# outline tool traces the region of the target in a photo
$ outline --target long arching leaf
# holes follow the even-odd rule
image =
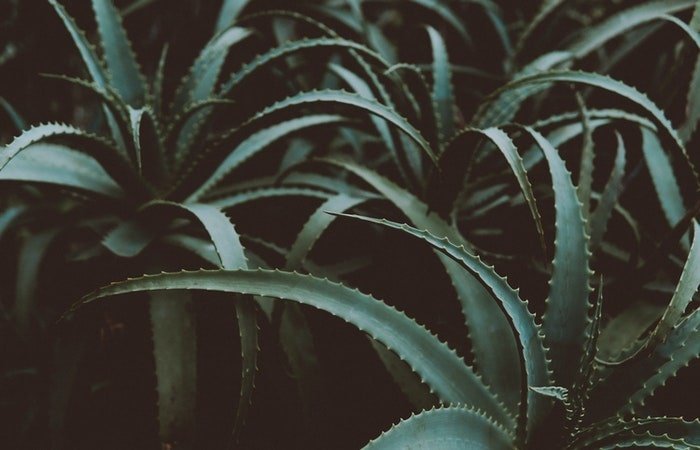
[[[339,317],[372,336],[403,358],[445,402],[477,405],[501,424],[510,425],[512,421],[488,389],[458,355],[424,328],[400,312],[373,297],[336,283],[310,276],[287,272],[263,270],[203,271],[151,275],[125,281],[107,286],[87,296],[80,304],[84,304],[109,296],[141,291],[194,289],[241,293],[288,300],[316,307]]]

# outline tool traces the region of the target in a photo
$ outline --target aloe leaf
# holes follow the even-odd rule
[[[700,118],[700,103],[697,98],[700,98],[700,56],[697,56],[695,62],[686,96],[685,120],[679,129],[679,133],[686,143],[689,141],[696,129],[698,121]],[[690,28],[697,32],[700,32],[700,2],[696,4],[690,24]]]
[[[58,237],[61,230],[57,228],[53,228],[28,237],[23,243],[19,253],[19,258],[17,265],[15,304],[14,311],[20,332],[26,335],[30,331],[31,319],[35,312],[35,293],[39,284],[40,267],[54,240]]]
[[[191,448],[194,440],[197,365],[196,320],[193,314],[192,293],[185,291],[157,291],[149,292],[150,300],[149,305],[153,337],[154,355],[157,382],[159,434],[163,446],[171,446],[177,443],[184,448]]]
[[[189,104],[205,100],[213,96],[220,73],[230,48],[248,37],[253,33],[249,30],[236,27],[232,27],[222,32],[214,38],[204,48],[194,63],[189,72],[176,92],[172,107],[170,108],[171,114],[181,113]],[[189,118],[180,131],[173,159],[178,164],[182,162],[189,153],[191,144],[199,132],[211,109],[206,107]]]
[[[382,219],[374,219],[369,217],[345,214],[344,216],[377,224],[404,232],[427,243],[434,249],[454,260],[467,272],[473,275],[489,293],[509,319],[511,333],[516,334],[519,347],[518,367],[525,376],[520,384],[520,409],[518,428],[518,438],[524,438],[521,432],[529,433],[547,411],[547,404],[527,390],[527,386],[546,386],[550,385],[547,357],[543,344],[543,334],[532,313],[528,310],[527,303],[520,299],[517,291],[511,288],[506,279],[497,274],[492,266],[488,266],[477,256],[470,253],[462,246],[453,244],[445,237],[437,237],[429,231],[421,231],[415,228]],[[510,367],[511,372],[517,369]],[[517,382],[518,378],[510,382]],[[521,426],[527,423],[527,427]]]
[[[354,41],[332,37],[324,37],[312,39],[304,39],[288,42],[273,48],[261,55],[232,74],[228,81],[225,82],[220,89],[220,96],[228,95],[245,80],[263,67],[296,53],[308,50],[312,51],[325,47],[352,50],[370,58],[376,63],[385,67],[389,67],[379,55],[365,46]]]
[[[538,93],[547,88],[546,85],[532,85],[524,87],[520,90],[508,90],[503,87],[493,94],[479,107],[471,121],[472,126],[482,128],[497,126],[510,122],[515,116],[523,102],[529,97]],[[549,70],[553,67],[569,62],[571,53],[554,51],[541,56],[524,67],[513,76],[513,80],[507,86],[538,73]]]
[[[255,133],[237,145],[217,167],[215,171],[188,197],[188,201],[196,201],[223,180],[225,176],[238,167],[244,162],[275,142],[303,129],[324,125],[334,124],[343,120],[343,116],[331,115],[310,115],[304,117],[293,119],[279,123]]]
[[[21,219],[23,215],[29,211],[28,207],[24,205],[19,205],[15,206],[11,206],[4,208],[0,214],[0,241],[4,237],[7,232]]]
[[[139,194],[144,194],[145,188],[143,184],[127,161],[122,157],[120,152],[107,141],[72,126],[58,123],[37,125],[25,131],[6,146],[0,150],[0,172],[21,152],[25,150],[31,145],[51,139],[67,139],[81,144],[70,148],[93,157],[104,169],[110,176],[122,186],[132,189]]]
[[[628,420],[617,420],[589,428],[579,435],[572,446],[573,449],[594,448],[602,448],[609,449],[627,447],[637,447],[670,448],[686,450],[692,448],[696,448],[700,443],[700,421],[689,421],[676,417],[650,417]]]
[[[426,448],[438,450],[473,449],[481,449],[504,450],[513,448],[512,436],[487,416],[473,409],[461,407],[446,407],[422,412],[418,414],[400,422],[362,448],[368,450],[392,450],[396,449],[415,450]]]
[[[157,236],[155,230],[145,226],[140,220],[128,220],[120,223],[108,232],[100,243],[113,254],[120,257],[129,258],[139,255]]]
[[[696,0],[665,0],[663,1],[650,1],[621,11],[595,26],[589,28],[571,45],[566,49],[578,58],[582,58],[606,43],[611,39],[637,26],[659,18],[665,14],[673,14],[691,8]]]
[[[345,286],[307,275],[260,269],[262,270],[210,271],[184,272],[147,276],[107,286],[87,296],[80,304],[85,304],[104,297],[132,292],[177,289],[214,290],[224,292],[231,292],[277,298],[301,303],[321,309],[345,320],[382,343],[403,358],[445,402],[472,404],[477,405],[499,422],[508,425],[513,422],[486,387],[457,354],[442,343],[427,330],[402,313],[370,296]]]
[[[344,212],[366,201],[366,198],[351,197],[344,194],[340,194],[330,198],[318,207],[309,217],[296,238],[286,257],[286,270],[298,269],[311,250],[316,241],[322,236],[325,231],[335,220],[335,216],[327,214],[326,211],[330,211],[335,213]]]
[[[676,375],[677,371],[685,366],[700,355],[700,312],[697,309],[668,333],[665,341],[654,347],[650,353],[642,358],[635,358],[620,366],[615,366],[608,375],[593,390],[589,408],[591,419],[598,419],[614,413],[621,416],[633,413],[660,387]]]
[[[695,293],[700,285],[700,227],[696,221],[693,221],[694,238],[686,261],[678,283],[670,302],[652,333],[649,339],[651,345],[664,341],[667,335],[680,319],[691,302]]]
[[[43,143],[31,144],[28,148],[11,160],[0,172],[0,180],[37,183],[47,183],[69,189],[75,189],[111,198],[120,198],[124,195],[123,191],[95,160],[89,156],[61,145]]]
[[[138,169],[146,179],[158,185],[163,181],[167,174],[166,159],[165,149],[156,120],[155,115],[149,107],[146,107],[136,110],[128,106],[133,142],[133,146]]]
[[[215,33],[219,33],[221,32],[233,24],[243,9],[244,9],[251,0],[222,0],[222,5],[215,26]]]
[[[483,104],[480,111],[488,111],[490,104],[505,94],[536,84],[555,82],[565,82],[593,86],[614,93],[635,103],[646,110],[665,130],[681,150],[688,162],[689,166],[693,167],[684,145],[671,123],[662,110],[645,95],[634,88],[607,76],[594,73],[578,71],[549,71],[515,80],[490,95],[490,99]],[[482,115],[478,111],[477,118]]]
[[[452,212],[454,208],[454,200],[464,185],[463,175],[467,173],[467,155],[460,156],[455,155],[459,162],[455,163],[453,152],[464,152],[460,145],[464,138],[471,136],[476,137],[483,136],[491,141],[504,157],[517,181],[535,224],[541,247],[546,255],[546,246],[544,238],[544,229],[531,184],[528,178],[524,163],[510,137],[503,131],[497,128],[489,128],[481,130],[470,128],[465,128],[458,133],[447,146],[441,156],[440,165],[442,172],[442,178],[448,179],[450,172],[458,172],[460,176],[453,182],[446,179],[448,193],[440,193],[440,199],[447,199],[446,207],[437,206],[442,213]],[[476,146],[476,142],[469,142],[470,146]]]
[[[188,74],[183,79],[176,93],[171,112],[181,111],[190,103],[207,99],[212,97],[222,66],[230,48],[250,36],[252,31],[238,27],[230,27],[220,32],[204,47],[191,67]]]
[[[121,15],[114,6],[111,0],[91,0],[97,23],[112,86],[117,90],[126,103],[137,108],[143,105],[146,95],[146,84],[122,23]]]
[[[455,30],[467,47],[471,47],[473,43],[468,31],[463,22],[452,10],[451,8],[438,0],[408,0],[423,7],[431,11],[437,15],[454,30]]]
[[[454,97],[449,59],[445,43],[441,35],[432,27],[427,27],[427,29],[431,44],[433,56],[433,82],[432,97],[438,113],[440,130],[441,141],[445,142],[452,137],[455,131],[454,110]]]
[[[582,207],[584,218],[588,221],[590,218],[590,202],[593,180],[594,161],[595,155],[594,151],[593,132],[590,126],[590,119],[588,111],[581,95],[577,93],[576,96],[581,112],[581,121],[583,128],[583,140],[581,153],[579,174],[577,186],[577,191]],[[587,231],[589,224],[587,221]]]
[[[681,192],[673,169],[669,158],[664,151],[658,138],[652,131],[642,128],[642,148],[645,162],[648,169],[663,212],[669,226],[673,227],[682,219],[685,214],[686,210]],[[688,240],[685,236],[681,242],[685,248],[688,248]]]
[[[569,172],[556,150],[541,134],[529,127],[523,129],[532,136],[542,150],[548,163],[554,192],[555,208],[555,245],[552,275],[546,310],[543,319],[544,330],[552,361],[556,384],[566,387],[571,386],[576,375],[588,335],[590,319],[589,314],[590,304],[588,299],[590,291],[589,280],[590,273],[589,262],[588,238],[579,200]]]
[[[312,188],[284,186],[282,187],[271,187],[245,191],[208,201],[207,203],[219,208],[225,210],[247,203],[263,199],[268,199],[278,197],[305,197],[325,199],[330,198],[332,194]]]
[[[0,96],[0,106],[5,112],[12,122],[15,127],[18,131],[22,131],[29,127],[24,119],[17,111],[7,100]]]
[[[431,211],[429,207],[414,195],[398,186],[393,182],[373,171],[351,161],[337,159],[325,158],[320,161],[337,166],[354,174],[370,185],[399,209],[416,227],[429,230],[434,234],[447,237],[453,242],[460,244],[469,245],[456,228],[445,221],[437,214]]]
[[[511,412],[517,413],[521,395],[521,375],[518,345],[509,323],[487,289],[474,277],[467,274],[459,263],[444,254],[439,254],[439,258],[449,276],[461,305],[474,357],[474,363],[483,379],[498,395]]]
[[[155,74],[153,78],[152,86],[151,90],[152,94],[151,101],[152,107],[155,113],[156,117],[162,117],[163,113],[163,87],[165,75],[165,69],[169,48],[168,44],[166,43],[161,51],[161,52]]]
[[[346,83],[358,94],[370,100],[377,100],[369,85],[357,75],[353,72],[341,66],[332,63],[330,66],[332,72],[342,79]],[[396,144],[387,123],[377,116],[372,116],[371,119],[378,133],[391,153],[404,179],[408,179],[404,167],[400,161]]]
[[[238,234],[227,216],[217,208],[209,205],[199,204],[178,204],[167,202],[152,202],[150,208],[170,207],[179,209],[195,218],[204,228],[207,232],[219,259],[219,266],[225,269],[243,269],[249,266]],[[236,441],[245,420],[252,396],[257,365],[258,335],[257,321],[255,315],[255,309],[249,299],[239,299],[236,303],[236,311],[241,337],[242,366],[241,387],[241,393],[234,426],[234,439]],[[194,409],[194,404],[188,406]]]
[[[109,86],[105,70],[94,49],[85,36],[82,30],[78,28],[75,22],[62,5],[56,0],[49,0],[49,2],[54,8],[61,19],[72,38],[90,75],[100,89],[107,90]],[[119,148],[125,148],[124,138],[112,113],[104,107],[104,112],[113,137]]]
[[[395,354],[389,350],[382,344],[370,338],[370,343],[384,366],[390,374],[395,382],[403,393],[415,408],[420,410],[432,407],[438,404],[438,400],[430,391],[429,387],[424,384],[413,371],[410,366],[403,361]]]
[[[648,302],[636,302],[619,314],[612,318],[602,330],[598,343],[598,358],[604,360],[610,360],[619,357],[623,351],[632,348],[650,327],[656,323],[663,312],[663,308]]]
[[[348,106],[382,118],[395,126],[413,140],[432,161],[436,162],[436,157],[428,142],[408,121],[391,108],[372,100],[366,99],[359,95],[337,90],[323,90],[317,91],[304,92],[288,98],[266,108],[248,121],[248,123],[275,112],[296,106],[317,104],[336,104]]]
[[[602,241],[615,205],[617,204],[620,195],[623,188],[623,178],[625,173],[626,157],[626,151],[624,143],[620,134],[616,132],[617,144],[616,155],[612,171],[596,208],[591,216],[590,223],[590,247],[592,252],[596,250]]]

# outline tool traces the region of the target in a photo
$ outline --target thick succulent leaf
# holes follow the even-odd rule
[[[479,111],[488,111],[490,104],[503,95],[526,88],[531,85],[555,82],[565,82],[593,86],[616,94],[633,102],[647,111],[655,119],[674,141],[687,159],[688,164],[692,167],[683,143],[670,121],[661,109],[645,95],[634,88],[607,76],[594,73],[578,71],[552,71],[541,73],[515,80],[490,95],[490,99],[483,104]],[[477,112],[477,117],[481,116],[482,112]]]
[[[75,22],[62,5],[55,0],[49,0],[49,2],[54,8],[66,27],[78,49],[90,75],[98,86],[104,89],[109,85],[107,78],[105,74],[105,69],[92,46],[87,39],[82,31],[77,26]]]
[[[208,43],[195,61],[189,73],[183,80],[175,95],[170,114],[178,114],[184,112],[188,105],[208,99],[215,95],[215,87],[227,55],[231,47],[245,39],[252,34],[250,30],[233,26],[219,34]],[[178,163],[182,162],[190,152],[191,143],[200,131],[203,124],[211,111],[211,106],[198,111],[187,120],[180,131],[175,150],[174,161]]]
[[[23,215],[29,211],[28,207],[24,205],[13,206],[5,207],[0,213],[0,241],[4,237],[7,232],[21,219]]]
[[[52,139],[66,139],[74,142],[79,145],[69,147],[72,149],[86,154],[93,157],[104,169],[108,174],[124,188],[133,189],[136,193],[143,194],[145,189],[141,181],[130,165],[110,143],[98,137],[85,132],[69,125],[57,123],[39,125],[28,129],[6,146],[0,150],[0,172],[16,156],[33,144]]]
[[[429,207],[419,199],[409,192],[405,190],[386,178],[373,171],[353,162],[346,160],[325,158],[322,161],[342,168],[354,174],[370,185],[394,205],[418,228],[429,230],[434,234],[447,237],[453,242],[464,245],[468,245],[457,229],[445,221],[437,214],[431,211]]]
[[[638,407],[660,387],[676,375],[677,371],[685,366],[700,355],[700,311],[696,310],[669,332],[665,341],[656,346],[649,354],[643,357],[632,359],[623,365],[614,367],[607,377],[593,389],[589,410],[593,420],[605,418],[614,413],[621,415],[628,415],[635,412]]]
[[[512,413],[517,413],[521,395],[521,375],[518,345],[509,323],[487,289],[474,277],[465,272],[460,264],[444,254],[439,254],[439,258],[449,277],[462,307],[476,366],[479,373],[509,409]]]
[[[135,107],[139,107],[143,105],[146,95],[146,83],[139,66],[123,26],[121,16],[110,0],[91,0],[96,19],[111,83],[126,103]]]
[[[649,339],[652,346],[657,343],[665,341],[668,334],[678,322],[685,313],[688,306],[691,302],[700,285],[700,227],[696,221],[693,221],[694,236],[692,245],[676,288],[670,302],[652,333]]]
[[[426,409],[433,407],[439,403],[437,399],[430,391],[429,387],[422,383],[420,379],[413,371],[410,366],[389,350],[382,344],[370,338],[370,343],[385,367],[401,390],[411,403],[418,410]]]
[[[427,27],[428,34],[431,42],[433,62],[433,81],[432,98],[438,112],[441,141],[444,142],[451,138],[455,131],[454,109],[455,110],[451,71],[450,64],[445,42],[439,32],[432,27]]]
[[[188,74],[183,80],[177,92],[173,103],[172,112],[184,111],[185,106],[193,102],[205,100],[212,97],[222,66],[230,48],[251,35],[251,31],[247,29],[238,27],[230,27],[217,34],[202,50],[193,64]]]
[[[240,238],[233,225],[225,214],[215,207],[203,204],[178,204],[166,202],[153,202],[151,207],[168,207],[177,208],[189,214],[199,222],[207,232],[219,259],[219,265],[225,269],[247,269],[248,264]],[[241,298],[236,301],[236,311],[241,339],[242,365],[241,393],[234,426],[235,440],[238,436],[245,420],[252,396],[257,365],[258,337],[258,329],[254,306],[249,299]],[[188,406],[194,409],[194,404]]]
[[[626,156],[626,151],[624,143],[619,133],[616,133],[617,143],[616,155],[612,171],[596,208],[591,216],[590,223],[590,248],[593,253],[596,250],[602,241],[614,208],[617,203],[623,187],[623,178],[625,174]]]
[[[663,212],[669,226],[673,227],[682,219],[685,214],[686,210],[681,192],[672,166],[669,158],[664,151],[658,138],[654,132],[645,128],[641,128],[642,138],[642,148],[645,162],[648,169]],[[686,236],[681,243],[687,248],[689,243]]]
[[[366,221],[402,231],[427,243],[436,250],[452,259],[481,282],[482,286],[487,289],[495,302],[500,305],[504,314],[508,316],[512,333],[516,335],[521,354],[517,366],[525,376],[520,385],[521,407],[526,409],[520,413],[520,419],[523,423],[527,421],[529,431],[540,420],[546,411],[547,405],[527,390],[527,386],[548,386],[550,382],[546,354],[543,344],[543,336],[533,314],[528,310],[527,303],[520,299],[517,291],[511,288],[506,279],[498,275],[492,267],[482,262],[480,258],[470,253],[462,246],[451,243],[448,238],[438,237],[427,231],[421,231],[412,227],[385,220],[353,215],[344,216]],[[511,382],[517,382],[520,377],[515,377]],[[517,369],[512,367],[507,370],[514,371]]]
[[[128,106],[133,143],[134,155],[137,167],[144,177],[148,180],[158,184],[163,180],[167,172],[165,157],[165,149],[159,131],[159,127],[156,122],[155,115],[149,107],[145,107],[140,109],[134,109]]]
[[[152,329],[154,358],[157,384],[159,433],[162,446],[167,448],[177,442],[185,446],[191,446],[194,440],[195,409],[197,393],[197,353],[196,324],[192,294],[187,291],[155,291],[148,293],[150,297],[149,305]]]
[[[466,27],[463,22],[452,10],[449,6],[438,0],[408,0],[427,9],[439,16],[447,24],[456,31],[456,32],[461,38],[464,44],[470,47],[472,44],[472,40]]]
[[[231,75],[228,81],[223,84],[220,90],[222,96],[227,95],[246,79],[262,68],[279,60],[299,52],[310,50],[312,51],[325,47],[352,50],[378,63],[386,68],[388,66],[380,56],[365,46],[354,41],[338,38],[324,38],[305,39],[288,42],[274,48],[256,58]]]
[[[447,146],[441,156],[439,165],[441,172],[437,177],[444,186],[437,199],[438,203],[437,209],[445,214],[454,212],[454,201],[463,188],[467,174],[477,146],[479,138],[485,137],[498,149],[505,159],[514,175],[529,209],[530,213],[534,220],[542,249],[546,253],[546,248],[543,225],[531,185],[522,159],[511,139],[505,132],[497,128],[489,128],[481,130],[470,128],[465,128],[458,133]],[[476,141],[466,141],[471,153],[465,151],[463,144],[465,138],[469,137],[476,138]]]
[[[582,211],[584,218],[588,221],[590,218],[590,199],[592,190],[594,163],[595,154],[594,150],[593,132],[590,126],[590,115],[581,95],[577,92],[576,97],[581,113],[581,121],[583,128],[583,138],[580,162],[579,174],[577,182],[577,193],[582,206]],[[587,221],[587,227],[590,225]]]
[[[157,236],[156,230],[146,226],[140,220],[131,220],[121,222],[106,234],[100,243],[113,254],[120,257],[129,258],[134,257],[140,254]]]
[[[665,0],[663,1],[650,1],[621,11],[609,17],[604,21],[597,25],[586,29],[577,40],[566,49],[578,58],[582,58],[614,38],[637,26],[659,18],[665,14],[671,14],[691,8],[696,0]]]
[[[61,19],[72,38],[90,75],[98,87],[104,90],[108,90],[109,84],[105,70],[94,49],[87,39],[83,31],[78,28],[75,22],[62,5],[56,0],[49,0],[49,2],[54,8]],[[103,108],[113,137],[119,148],[124,148],[124,137],[121,132],[113,113],[106,108]]]
[[[344,120],[342,116],[334,115],[321,114],[317,115],[310,115],[278,123],[253,134],[237,145],[217,167],[215,171],[188,197],[188,201],[196,201],[219,183],[231,172],[244,162],[275,142],[303,129],[324,125],[334,124]]]
[[[363,449],[368,450],[415,450],[427,448],[438,450],[475,450],[479,449],[504,450],[513,448],[512,436],[487,416],[476,410],[462,407],[449,407],[425,411],[400,422],[374,440],[367,444]]]
[[[686,116],[685,120],[678,131],[686,143],[689,141],[696,129],[700,115],[700,101],[697,100],[700,98],[700,54],[696,59],[692,73],[686,96]],[[690,28],[697,32],[700,32],[700,2],[696,4],[690,24]]]
[[[330,105],[335,104],[348,106],[382,118],[395,126],[415,142],[434,163],[436,161],[436,157],[428,142],[406,119],[402,117],[393,109],[379,103],[348,92],[333,90],[316,91],[304,92],[276,103],[265,109],[249,120],[251,122],[275,112],[302,105],[312,105],[317,103]]]
[[[233,24],[243,9],[244,9],[251,0],[222,0],[222,5],[217,20],[215,28],[215,33],[219,33],[221,32]]]
[[[376,97],[367,83],[363,79],[353,72],[339,65],[331,64],[330,67],[331,71],[343,80],[354,91],[358,94],[370,100],[376,100]],[[387,123],[377,116],[372,116],[371,120],[392,156],[397,163],[397,167],[401,170],[403,176],[406,178],[404,167],[400,162],[397,148],[392,134]]]
[[[29,333],[32,317],[35,313],[36,290],[40,283],[39,277],[41,265],[51,245],[58,236],[61,231],[58,227],[29,236],[24,242],[19,252],[19,259],[17,263],[16,288],[14,311],[19,331],[24,334]]]
[[[624,351],[634,347],[638,341],[658,320],[662,314],[664,309],[660,306],[647,302],[636,302],[619,314],[612,318],[602,330],[598,343],[598,353],[597,358],[604,360],[613,360],[619,357]]]
[[[123,196],[123,191],[93,158],[64,146],[45,143],[38,143],[29,146],[9,162],[0,172],[0,180],[52,184],[70,189],[76,189],[112,198],[119,198]]]
[[[29,127],[24,119],[17,111],[7,100],[0,96],[0,106],[5,112],[10,119],[17,130],[21,131]]]
[[[330,198],[332,194],[320,190],[302,187],[281,186],[283,187],[271,187],[245,191],[236,193],[206,202],[223,210],[229,209],[246,203],[263,199],[268,199],[278,197],[304,197],[324,199]]]
[[[445,402],[477,405],[499,422],[508,426],[513,422],[488,389],[458,355],[424,328],[402,313],[371,296],[345,286],[311,276],[287,272],[263,270],[204,271],[184,272],[146,276],[110,285],[88,295],[80,304],[85,304],[104,297],[132,292],[177,289],[207,290],[255,295],[293,301],[321,309],[339,317],[372,336],[403,358]]]
[[[530,96],[537,94],[549,86],[545,85],[530,85],[518,90],[499,89],[486,100],[477,111],[471,122],[474,127],[483,128],[498,126],[512,121],[519,109],[521,104]],[[570,59],[571,54],[567,52],[560,52],[554,51],[541,56],[523,68],[513,76],[512,84],[533,75],[565,63]]]
[[[301,265],[317,241],[334,221],[337,216],[327,214],[326,211],[337,213],[341,213],[351,209],[367,200],[366,198],[351,197],[345,194],[339,194],[330,198],[322,204],[311,214],[297,236],[286,257],[286,269],[291,270],[299,269]]]
[[[573,449],[603,448],[608,449],[626,447],[661,448],[659,447],[687,450],[698,447],[700,443],[700,420],[689,421],[676,417],[651,417],[628,420],[613,420],[606,423],[588,428],[578,435],[571,447]]]
[[[554,192],[555,214],[555,245],[552,275],[546,310],[543,319],[544,330],[552,361],[556,384],[565,387],[571,386],[578,370],[588,333],[590,320],[589,313],[589,277],[591,273],[589,266],[588,238],[579,200],[569,172],[556,150],[542,135],[531,128],[523,128],[533,137],[544,153],[548,163]]]

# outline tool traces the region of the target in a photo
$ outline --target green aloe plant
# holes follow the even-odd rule
[[[700,4],[693,0],[652,1],[633,6],[590,2],[543,1],[536,10],[489,1],[330,1],[287,3],[223,0],[211,36],[179,83],[170,81],[173,62],[167,44],[149,76],[143,72],[121,21],[130,14],[168,6],[157,0],[136,1],[120,12],[110,0],[92,0],[100,51],[57,0],[49,0],[76,46],[90,79],[47,75],[97,99],[89,131],[63,122],[31,126],[1,97],[0,106],[21,134],[0,150],[0,181],[17,188],[1,199],[0,238],[12,235],[17,256],[14,287],[1,294],[12,298],[11,322],[22,342],[32,344],[45,326],[39,301],[42,270],[56,249],[62,254],[52,273],[73,262],[90,268],[74,290],[79,296],[105,283],[128,277],[90,293],[58,323],[63,333],[53,343],[48,420],[53,448],[70,446],[65,433],[74,388],[88,343],[80,333],[80,305],[119,294],[147,300],[153,347],[159,442],[163,448],[199,448],[203,441],[197,430],[201,318],[196,310],[197,298],[232,302],[240,338],[240,389],[227,444],[237,447],[251,408],[263,339],[268,331],[284,352],[284,365],[298,390],[308,429],[323,427],[324,372],[307,306],[335,315],[369,336],[373,351],[417,412],[367,444],[367,448],[531,448],[700,447],[699,422],[649,415],[644,402],[700,353],[693,297],[700,282],[696,216],[700,206],[687,208],[688,191],[700,184],[692,152],[699,113],[697,107]],[[410,316],[355,288],[381,271],[371,260],[384,251],[350,239],[365,254],[352,256],[336,250],[316,260],[313,249],[334,230],[357,231],[350,219],[378,225],[369,231],[399,230],[433,253],[439,262],[435,281],[449,280],[464,315],[466,350],[454,351],[422,323],[432,324],[432,314]],[[610,73],[660,29],[670,31],[676,47],[659,51],[659,66],[673,58],[673,70],[643,77],[656,89],[649,96]],[[258,205],[268,202],[279,208],[301,206],[278,224],[257,219],[253,232],[240,232]],[[625,198],[642,177],[660,207],[661,224]],[[603,309],[603,296],[621,301],[623,312],[610,314]],[[645,301],[660,292],[671,298],[666,308]],[[406,250],[403,257],[432,274],[430,266]],[[672,229],[659,245],[655,234],[661,226]],[[482,45],[482,33],[497,38],[497,44]],[[271,226],[284,238],[270,239],[264,229]],[[671,115],[673,98],[683,113]],[[677,75],[692,65],[689,79]],[[601,99],[615,105],[595,108]]]

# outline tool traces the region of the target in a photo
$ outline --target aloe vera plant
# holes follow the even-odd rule
[[[86,34],[62,4],[48,1],[65,29],[89,78],[44,74],[44,82],[63,87],[76,100],[74,121],[27,125],[22,103],[9,91],[0,100],[0,138],[20,132],[0,150],[0,242],[8,256],[2,271],[3,328],[16,346],[1,389],[30,379],[14,436],[17,447],[86,448],[354,448],[374,437],[365,448],[535,448],[700,447],[698,414],[656,408],[657,390],[689,364],[696,375],[699,348],[694,297],[700,280],[696,190],[697,102],[700,4],[691,0],[628,3],[543,1],[535,8],[495,1],[383,1],[329,0],[309,2],[172,2],[172,10],[202,13],[186,29],[205,32],[202,49],[187,49],[182,38],[168,42],[169,2],[91,0],[95,30]],[[128,423],[144,422],[131,441],[108,438],[119,423],[95,428],[100,439],[80,438],[80,413],[104,392],[113,393],[126,371],[93,361],[120,334],[141,339],[120,357],[139,372],[144,392],[128,392],[151,409]],[[397,405],[371,406],[351,389],[381,391]],[[641,50],[654,55],[643,71],[632,70]],[[148,34],[128,22],[137,19],[153,24]],[[92,291],[57,321],[70,302]],[[134,302],[101,302],[118,294]]]

